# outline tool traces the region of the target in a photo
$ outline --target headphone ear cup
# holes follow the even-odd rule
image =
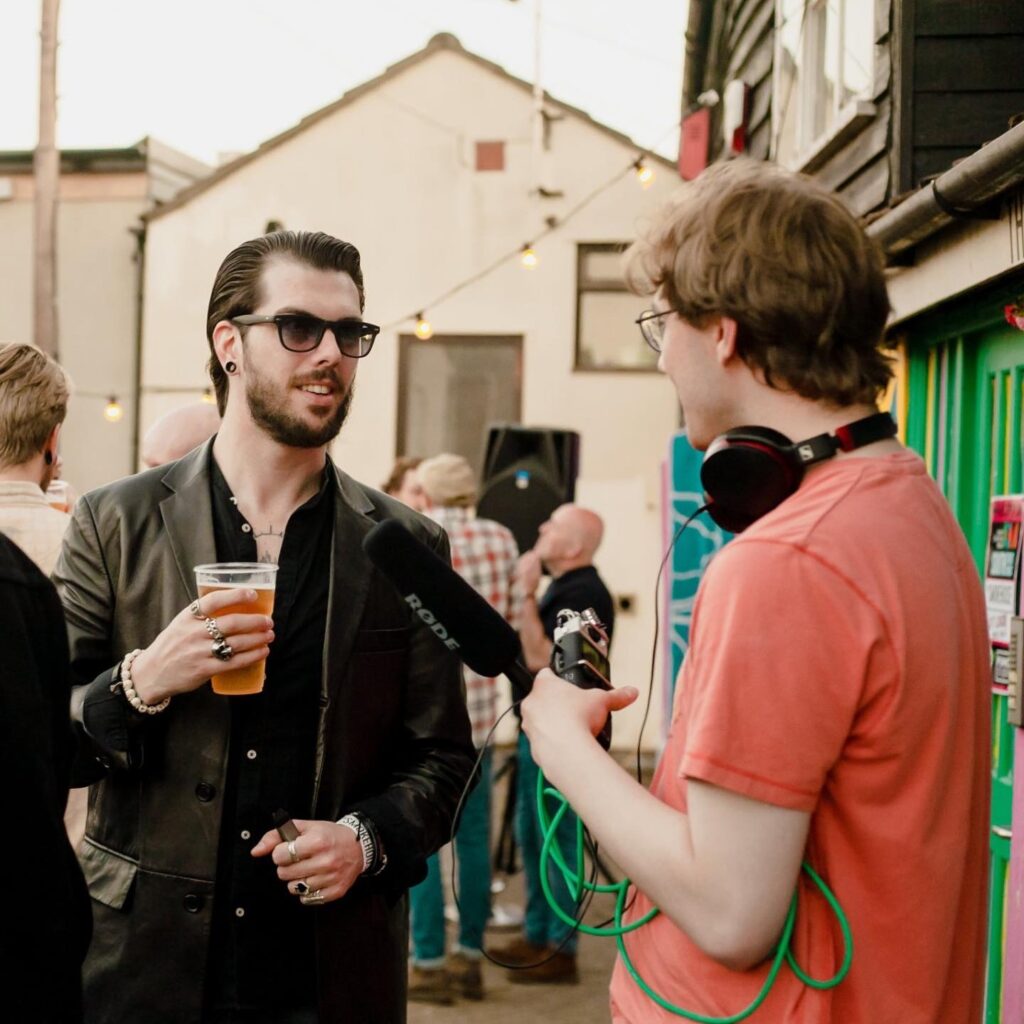
[[[791,441],[779,432],[764,427],[742,427],[728,432],[715,439],[707,449],[701,468],[701,482],[709,502],[708,514],[722,528],[734,533],[741,532],[762,516],[776,507],[796,490],[803,475],[803,468],[793,455]]]

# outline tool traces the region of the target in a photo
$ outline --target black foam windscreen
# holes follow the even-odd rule
[[[444,561],[395,520],[386,520],[373,527],[364,539],[363,548],[372,563],[391,581],[415,614],[476,673],[489,677],[505,674],[517,685],[530,685],[533,676],[517,661],[520,648],[517,634],[501,615]]]

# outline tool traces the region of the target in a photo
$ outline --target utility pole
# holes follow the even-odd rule
[[[539,196],[543,194],[547,186],[547,162],[545,158],[546,129],[545,116],[544,90],[542,82],[542,0],[534,0],[534,33],[533,118],[532,145],[534,180]]]
[[[57,312],[56,267],[56,224],[59,183],[59,152],[56,145],[56,98],[57,32],[60,0],[41,0],[39,118],[38,138],[34,158],[34,213],[35,235],[34,276],[34,340],[36,345],[55,359],[59,356]]]

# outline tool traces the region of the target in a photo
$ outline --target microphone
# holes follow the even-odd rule
[[[446,563],[395,520],[385,520],[374,526],[364,538],[363,549],[369,559],[394,585],[410,608],[450,650],[454,651],[471,670],[486,678],[506,674],[518,696],[525,696],[532,687],[533,675],[519,660],[520,645],[517,634],[495,609]]]

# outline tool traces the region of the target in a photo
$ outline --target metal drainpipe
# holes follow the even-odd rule
[[[690,0],[687,24],[684,37],[685,42],[684,59],[684,77],[681,110],[685,113],[695,105],[698,95],[704,90],[704,77],[708,55],[707,51],[708,37],[713,10],[712,5],[704,0]]]
[[[934,195],[937,190],[945,205],[969,211],[996,197],[1024,179],[1024,121],[983,146],[868,226],[866,232],[879,243],[887,254],[894,255],[912,247],[952,222],[956,218],[944,210]]]

